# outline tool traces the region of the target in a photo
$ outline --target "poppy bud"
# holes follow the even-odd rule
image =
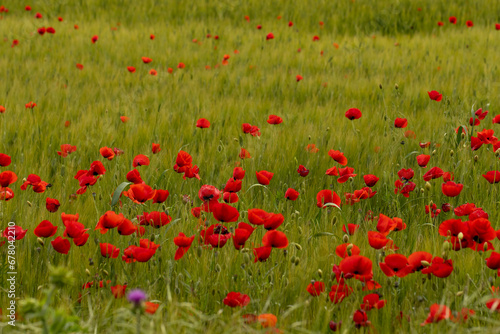
[[[495,154],[498,158],[500,155],[500,148],[495,151]]]
[[[382,89],[383,89],[382,84],[379,84],[379,88]]]
[[[309,137],[309,140],[311,140],[311,136],[309,135],[308,139]]]
[[[447,241],[446,240],[443,244],[443,251],[445,252],[449,251],[450,247],[450,243]]]
[[[335,216],[332,221],[332,222],[334,226],[337,222],[337,217]]]
[[[107,276],[109,276],[109,273],[105,270],[103,270],[103,273]]]
[[[91,276],[91,273],[89,269],[87,267],[85,271],[88,276]]]
[[[396,82],[395,86],[396,91],[399,87],[397,83]]]
[[[476,154],[474,157],[474,162],[477,162],[478,161],[478,157]]]
[[[297,250],[302,250],[302,246],[299,244],[296,243],[294,244]]]
[[[221,271],[221,268],[219,264],[216,264],[215,269],[214,267],[214,271],[218,273],[219,272]]]
[[[436,150],[433,150],[432,153],[432,155],[435,155],[436,154]]]
[[[347,246],[346,248],[349,252],[353,247],[354,245],[352,243],[348,245]]]
[[[177,296],[178,295],[180,294],[180,290],[177,286],[174,290],[174,292]]]
[[[295,264],[297,267],[300,263],[300,259],[298,258],[297,258],[296,257],[294,265]]]
[[[425,185],[425,189],[428,191],[430,191],[432,187],[430,183],[428,182],[426,182]]]
[[[458,291],[456,294],[457,297],[459,297],[463,295],[465,293],[462,291]]]
[[[37,239],[37,242],[42,246],[44,246],[44,243],[43,238],[42,240],[39,236]]]
[[[425,267],[429,267],[430,265],[430,263],[424,260],[422,260],[421,263],[421,265]]]
[[[202,253],[202,247],[201,246],[197,247],[197,251],[196,249],[197,255],[199,257],[201,257]]]
[[[248,263],[249,262],[251,261],[251,255],[249,253],[245,253],[244,256],[244,261]]]
[[[302,229],[299,225],[298,229],[300,236],[303,232]]]
[[[295,263],[296,257],[297,256],[292,256],[290,260],[291,263]]]
[[[327,127],[326,131],[328,132],[330,129],[330,127]]]
[[[320,269],[319,268],[317,272],[319,277],[322,278],[323,274],[322,270]]]
[[[349,241],[349,237],[346,233],[343,237],[343,242],[346,243]]]
[[[425,192],[424,188],[420,188],[420,192],[423,193]]]
[[[352,184],[353,180],[353,177],[349,177],[349,180]]]
[[[450,152],[450,156],[453,157],[454,156],[454,152],[452,149]]]
[[[150,242],[151,240],[153,242],[155,239],[155,234],[152,234],[150,238]]]
[[[462,132],[461,137],[463,139],[465,139],[465,133]]]
[[[465,237],[464,236],[462,232],[459,232],[458,236],[457,236],[459,240],[461,240]]]

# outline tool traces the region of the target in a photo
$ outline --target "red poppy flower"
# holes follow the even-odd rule
[[[495,230],[491,227],[491,223],[487,219],[483,218],[479,218],[468,222],[469,230],[468,236],[473,240],[479,244],[483,244],[496,238],[496,234]]]
[[[500,23],[496,23],[495,25],[495,29],[498,30],[500,30]]]
[[[251,156],[249,152],[244,148],[241,148],[239,155],[240,158],[243,159],[247,159],[251,158]]]
[[[160,144],[154,143],[152,143],[152,153],[155,154],[159,153],[161,151]]]
[[[347,159],[342,152],[334,150],[330,150],[328,153],[329,156],[334,160],[340,164],[340,165],[345,166],[347,165],[348,161]]]
[[[208,128],[210,127],[210,123],[207,119],[203,118],[199,118],[201,119],[198,119],[196,123],[196,127],[201,128]]]
[[[153,76],[156,76],[158,72],[154,69],[151,69],[148,73]]]
[[[438,92],[433,90],[433,91],[428,92],[429,97],[430,99],[438,102],[442,100],[442,94],[441,94]]]
[[[396,118],[394,124],[396,128],[403,128],[407,127],[408,123],[407,119],[403,118]]]
[[[342,228],[343,232],[349,235],[353,235],[359,227],[360,226],[356,224],[352,224],[351,223],[347,224],[347,229],[345,225],[342,225]]]
[[[133,224],[130,220],[126,219],[124,219],[122,223],[118,226],[117,230],[120,235],[125,235],[123,236],[131,235],[134,233],[138,230],[137,226]]]
[[[340,270],[344,275],[345,278],[350,278],[354,277],[355,279],[362,280],[370,280],[373,276],[372,265],[372,261],[366,257],[359,255],[351,255],[353,256],[347,257],[340,262],[339,266]]]
[[[63,157],[67,157],[68,154],[72,154],[71,153],[76,151],[77,149],[77,147],[69,144],[65,144],[61,145],[61,151],[56,152],[59,153],[57,154]]]
[[[119,255],[120,249],[113,245],[108,243],[100,243],[100,247],[101,255],[106,258],[117,258]]]
[[[500,298],[495,298],[488,300],[486,303],[487,309],[488,307],[491,311],[495,311],[500,312]]]
[[[266,40],[270,40],[275,38],[273,37],[275,37],[273,33],[269,33],[268,35],[267,33]],[[262,29],[258,27],[260,26],[256,27],[259,29]]]
[[[97,34],[96,36],[95,34],[91,39],[92,43],[95,44],[97,42],[98,38]]]
[[[32,109],[37,106],[37,104],[31,101],[29,103],[25,104],[26,109]]]
[[[453,268],[453,264],[451,259],[445,260],[443,258],[439,257],[434,257],[430,266],[422,270],[423,275],[424,274],[431,274],[431,273],[435,276],[441,278],[445,278],[452,274]]]
[[[53,225],[50,221],[44,220],[43,221],[39,223],[37,227],[34,230],[34,234],[38,237],[46,238],[54,236],[56,232],[58,227]]]
[[[422,154],[416,157],[418,165],[423,168],[425,168],[427,165],[430,159],[430,155]]]
[[[167,190],[162,190],[158,189],[154,191],[154,195],[152,199],[153,201],[153,203],[161,203],[165,202],[169,195],[169,191]]]
[[[292,201],[298,200],[297,199],[299,195],[299,192],[295,190],[292,188],[288,188],[286,192],[285,193],[285,198]]]
[[[438,21],[437,25],[440,26],[444,26],[444,23],[442,21]]]
[[[350,167],[339,168],[339,176],[340,176],[337,180],[338,183],[344,183],[351,178],[353,178],[358,174],[354,174],[354,168]]]
[[[122,192],[122,195],[127,197],[133,201],[138,204],[142,204],[154,198],[155,196],[155,191],[149,186],[145,184],[134,184],[132,185],[131,185],[129,190],[127,191]]]
[[[0,173],[0,186],[4,187],[8,187],[11,184],[17,181],[17,176],[14,172],[10,171],[5,171]]]
[[[136,68],[132,66],[128,66],[127,69],[130,73],[134,73],[136,70]]]
[[[233,308],[234,307],[243,307],[249,304],[250,300],[250,298],[248,295],[239,293],[240,292],[229,292],[227,296],[224,298],[223,303],[228,306]]]
[[[489,129],[485,129],[477,133],[477,138],[482,141],[483,144],[495,144],[499,141],[498,140],[494,135],[494,130]]]
[[[256,172],[256,176],[259,183],[259,184],[264,185],[269,185],[269,184],[271,180],[274,175],[275,174],[270,172],[263,170],[259,172]]]
[[[481,175],[491,184],[492,184],[500,182],[500,172],[498,171],[490,171],[485,174]]]
[[[275,125],[280,124],[281,124],[283,120],[282,119],[281,117],[274,115],[269,115],[267,122],[267,123]]]
[[[356,108],[352,108],[345,112],[345,117],[351,120],[353,120],[358,119],[362,117],[362,114],[360,110]]]
[[[56,31],[55,30],[53,27],[47,27],[46,30],[46,32],[51,34],[55,34]]]
[[[181,62],[180,62],[177,67],[177,68],[182,69],[186,68],[185,67],[185,64]]]
[[[150,164],[150,161],[148,157],[144,155],[140,154],[135,157],[134,156],[133,163],[133,167],[144,166],[146,166]]]
[[[63,235],[64,237],[75,238],[79,238],[84,232],[88,231],[82,223],[73,221],[66,221],[68,222],[64,222],[66,228],[65,229]]]
[[[305,177],[309,174],[309,170],[307,169],[302,165],[300,165],[298,169],[297,170],[297,171],[301,177]]]
[[[371,247],[375,249],[380,249],[384,247],[388,244],[390,240],[385,237],[387,236],[383,233],[372,231],[370,231],[366,234],[368,234],[368,240]]]
[[[238,224],[238,228],[235,229],[235,232],[233,236],[233,243],[235,247],[235,249],[239,250],[243,248],[244,247],[246,242],[255,229],[255,228],[251,227],[251,225],[242,222]]]
[[[457,18],[453,16],[449,17],[449,22],[453,24],[456,24],[457,22]]]
[[[118,285],[114,286],[111,286],[110,288],[112,293],[115,298],[115,299],[122,298],[124,295],[125,297],[125,293],[127,286],[127,285]]]
[[[237,193],[228,192],[224,192],[223,197],[223,201],[226,203],[236,203],[239,201],[239,197],[238,197]]]
[[[467,22],[466,20],[466,26],[469,28],[474,26],[472,25],[474,25],[472,21],[468,20]]]
[[[242,131],[246,134],[250,134],[253,136],[259,136],[261,135],[260,130],[257,126],[253,126],[248,123],[243,123],[242,126]]]
[[[44,27],[40,27],[42,28],[38,28],[37,31],[39,35],[43,36],[45,34],[46,30],[46,28]]]
[[[432,254],[423,251],[419,251],[411,254],[408,258],[408,262],[413,269],[413,272],[417,271],[421,271],[423,269],[427,266],[423,264],[422,261],[429,263],[432,261]]]
[[[68,254],[71,245],[68,239],[64,239],[60,236],[57,237],[57,238],[52,241],[51,242],[52,247],[59,253],[64,254]]]
[[[370,325],[370,321],[368,321],[368,318],[366,312],[363,310],[356,310],[353,316],[353,322],[355,323],[355,327],[359,329],[359,328],[368,326]]]
[[[223,203],[219,203],[215,205],[214,205],[212,209],[212,213],[215,219],[220,222],[236,222],[238,219],[240,215],[237,209],[227,204]]]
[[[363,297],[363,302],[360,306],[362,310],[369,311],[374,308],[377,309],[383,308],[386,305],[387,301],[385,300],[380,300],[380,296],[376,293],[372,293],[367,295]]]
[[[95,230],[100,230],[101,234],[103,234],[107,233],[108,229],[111,229],[117,227],[121,224],[122,224],[125,219],[125,218],[122,213],[118,214],[112,211],[108,211],[103,215],[101,216],[96,226]]]
[[[227,182],[224,188],[224,192],[230,192],[235,193],[240,191],[242,186],[242,181],[233,177],[231,177]]]
[[[358,255],[360,254],[360,250],[358,246],[351,244],[345,243],[337,246],[335,251],[336,255],[342,258],[345,258],[352,255]]]
[[[174,243],[178,248],[175,254],[174,260],[178,260],[182,258],[187,252],[191,246],[195,236],[187,237],[184,233],[180,232],[177,237],[174,238]]]
[[[296,75],[296,81],[298,82],[302,80],[303,80],[303,76],[299,75]]]
[[[143,62],[143,63],[147,64],[153,61],[151,60],[153,59],[146,57],[141,57],[141,58]]]
[[[430,147],[431,142],[420,142],[419,145],[421,148],[426,148]]]
[[[353,292],[352,288],[346,285],[342,284],[337,284],[339,285],[332,285],[331,290],[329,293],[329,297],[331,301],[332,302],[336,304],[341,302]]]
[[[254,262],[258,262],[257,261],[261,262],[265,262],[269,257],[271,253],[272,249],[272,247],[268,247],[264,246],[265,247],[254,248],[253,251],[255,257]]]
[[[451,197],[455,197],[459,195],[463,188],[463,184],[459,184],[452,181],[448,181],[448,182],[442,184],[442,191],[445,196]]]
[[[371,174],[368,174],[363,176],[364,181],[367,187],[371,187],[375,186],[375,185],[379,180],[380,179],[376,176]]]
[[[192,158],[190,154],[186,152],[181,150],[182,151],[179,151],[176,159],[176,163],[174,166],[174,170],[179,173],[183,173],[192,166]]]
[[[484,119],[487,115],[490,112],[488,111],[487,110],[483,112],[482,108],[480,108],[475,112],[475,116],[480,120],[484,120]]]
[[[424,326],[431,323],[436,323],[443,320],[448,319],[452,319],[452,317],[451,310],[445,305],[433,304],[430,308],[429,314],[426,320],[422,323],[421,322],[421,326]]]
[[[430,181],[431,179],[435,179],[439,178],[444,175],[444,171],[441,168],[437,167],[433,167],[427,172],[423,175],[424,182],[425,181]]]
[[[381,269],[387,277],[397,276],[398,277],[405,277],[413,271],[413,267],[409,265],[408,260],[404,255],[398,254],[390,254],[385,257],[385,262],[379,263]]]
[[[73,238],[73,242],[76,246],[80,247],[85,245],[88,240],[88,239],[90,235],[87,233],[82,233],[79,237],[75,238]]]
[[[1,114],[5,113],[6,109],[4,106],[0,105],[0,114]]]
[[[11,164],[12,161],[10,157],[6,154],[0,153],[0,166],[5,167],[6,167]]]
[[[115,157],[115,153],[114,152],[111,148],[107,147],[103,147],[101,148],[100,149],[100,154],[105,158],[109,160],[111,160]]]
[[[227,242],[232,236],[232,235],[226,227],[221,224],[215,224],[199,232],[204,244],[213,246],[211,248],[220,248],[224,247]]]
[[[263,237],[262,242],[265,247],[280,248],[285,248],[289,245],[288,240],[286,236],[283,232],[275,230],[269,230]]]
[[[397,172],[398,176],[401,181],[406,181],[411,180],[414,176],[414,171],[410,168],[406,169],[402,169]]]
[[[331,190],[322,190],[317,193],[316,199],[317,201],[317,207],[322,208],[326,208],[330,203],[340,207],[341,202],[340,198],[337,194],[337,193]]]
[[[316,297],[320,295],[321,293],[325,291],[325,285],[324,283],[319,281],[314,281],[316,282],[311,282],[307,287],[307,291],[311,296]]]
[[[59,208],[60,204],[58,200],[57,199],[47,198],[46,199],[46,209],[50,212],[56,212]]]
[[[477,118],[472,118],[472,116],[469,120],[469,124],[472,126],[476,126],[480,124],[480,120]]]
[[[339,174],[338,170],[336,166],[335,166],[331,168],[326,171],[325,174],[331,176],[338,176]]]
[[[156,228],[159,228],[168,224],[172,221],[172,217],[168,215],[164,212],[153,211],[149,213],[145,212],[144,212],[142,216],[137,216],[137,217],[139,221],[140,225],[149,225]]]

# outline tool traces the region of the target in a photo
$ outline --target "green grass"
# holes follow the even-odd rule
[[[488,146],[472,153],[468,139],[456,144],[455,127],[468,124],[471,109],[490,109],[490,113],[478,129],[499,127],[490,123],[500,104],[500,32],[495,30],[500,3],[461,1],[305,1],[292,5],[286,1],[192,2],[127,1],[33,1],[31,13],[15,0],[3,3],[10,11],[0,19],[0,103],[7,111],[0,115],[0,152],[12,156],[12,165],[1,169],[14,171],[20,179],[13,186],[15,199],[0,203],[0,229],[4,229],[11,220],[29,231],[17,244],[17,294],[20,299],[43,299],[49,286],[49,265],[65,267],[72,271],[76,282],[54,292],[53,305],[76,317],[83,333],[135,332],[137,322],[126,299],[114,299],[109,288],[82,290],[81,286],[88,281],[111,280],[111,285],[128,283],[128,289],[139,287],[162,305],[155,315],[143,315],[142,333],[243,333],[266,332],[255,325],[243,325],[242,313],[274,313],[278,318],[277,327],[288,333],[326,333],[330,320],[343,321],[342,331],[355,332],[352,316],[364,297],[360,282],[349,282],[356,292],[335,306],[325,295],[314,299],[305,290],[311,279],[324,281],[328,292],[332,284],[332,265],[340,263],[334,248],[343,241],[343,223],[356,223],[362,226],[350,239],[374,263],[374,279],[381,283],[386,308],[367,312],[376,332],[497,332],[500,318],[484,306],[499,278],[483,262],[488,255],[468,250],[448,253],[454,262],[454,272],[445,280],[416,273],[401,279],[387,278],[377,265],[381,252],[369,247],[366,232],[375,229],[376,222],[364,222],[366,211],[401,217],[409,228],[391,235],[403,255],[422,250],[441,256],[444,238],[436,232],[441,221],[455,217],[450,211],[430,220],[423,207],[432,201],[439,205],[448,201],[455,207],[471,201],[488,212],[493,228],[499,229],[498,185],[490,185],[480,174],[499,169],[499,161]],[[285,214],[285,222],[279,229],[287,234],[290,244],[286,251],[274,249],[268,262],[254,264],[251,253],[235,251],[231,243],[219,250],[200,249],[195,243],[183,259],[174,262],[174,238],[179,233],[197,234],[198,222],[190,213],[192,206],[181,199],[188,194],[196,206],[202,204],[196,194],[203,183],[223,188],[238,163],[247,171],[237,207],[246,222],[246,211],[252,207]],[[159,229],[148,228],[145,236],[162,245],[150,262],[127,264],[119,259],[103,259],[99,252],[99,242],[111,242],[122,250],[138,241],[136,237],[119,236],[115,230],[103,235],[93,230],[100,216],[110,209],[112,192],[124,181],[136,154],[148,154],[152,164],[139,168],[145,182],[155,188],[171,191],[165,204],[136,205],[122,197],[123,207],[112,208],[132,219],[144,211],[167,210],[175,222]],[[91,236],[83,248],[73,246],[67,256],[55,252],[47,239],[42,247],[32,231],[45,218],[60,227],[56,236],[62,235],[61,212],[78,213]],[[350,206],[321,210],[316,205],[316,192],[331,188],[341,195],[363,187],[363,174],[379,175],[375,197]],[[448,199],[441,193],[441,180],[431,180],[432,189],[424,191],[423,169],[418,166],[414,157],[420,153],[432,154],[430,164],[455,173],[455,180],[465,185],[459,198]],[[448,304],[453,311],[472,307],[477,313],[463,325],[447,321],[421,328],[430,304]],[[323,172],[336,164],[326,153],[331,149],[342,150],[359,176],[342,185]],[[96,160],[103,161],[107,173],[83,195],[71,198],[79,187],[73,176]],[[188,151],[200,169],[201,181],[183,178],[172,170],[178,150]],[[413,168],[417,187],[408,199],[394,193],[394,182],[400,168]],[[32,172],[53,185],[43,194],[19,190],[22,180]],[[230,290],[248,294],[253,301],[242,310],[230,309],[221,302]],[[267,189],[255,186],[255,172],[263,169],[276,173]],[[104,146],[121,148],[125,153],[111,161],[103,160],[98,149]],[[38,319],[18,321],[18,332],[41,331],[41,323]],[[241,133],[242,122],[260,126],[261,138]],[[62,205],[56,214],[45,210],[45,197],[58,198]],[[257,229],[246,244],[249,249],[260,246],[264,229]],[[77,151],[64,159],[56,154],[62,144],[77,145]],[[364,117],[352,122],[343,116],[346,109],[359,107]],[[300,191],[297,202],[285,202],[284,193],[289,186]],[[284,121],[276,127],[265,123],[269,114],[280,115]],[[394,129],[395,117],[408,118],[408,129]],[[431,101],[426,93],[435,89],[443,94],[442,102]],[[197,118],[210,119],[210,129],[195,128]],[[37,35],[40,26],[54,26],[56,34]],[[241,146],[249,151],[253,158],[241,161],[238,156]],[[0,287],[6,288],[7,268],[2,262]],[[311,171],[304,179],[296,171],[300,163]],[[162,151],[156,155],[151,154],[151,143],[161,143]],[[309,144],[316,144],[320,151],[313,155],[304,149]],[[412,318],[410,322],[395,320],[400,311]],[[430,149],[420,149],[418,142],[432,141]],[[2,309],[8,304],[7,293],[0,294]],[[405,138],[405,130],[415,131],[416,139]],[[447,21],[452,14],[459,19],[456,27]],[[227,66],[220,65],[225,54],[231,55]],[[32,100],[38,105],[33,110],[24,108]],[[142,56],[153,58],[151,64],[142,64]],[[468,19],[475,21],[472,29],[464,25]],[[126,66],[136,66],[136,73],[128,73]],[[266,41],[267,33],[274,32],[275,39]],[[19,39],[19,45],[11,49],[12,39]],[[121,123],[120,116],[130,116],[129,122]],[[148,75],[150,68],[159,71],[157,76]],[[35,12],[41,12],[44,19],[34,19]],[[289,260],[293,257],[301,259],[297,266]],[[96,44],[90,43],[93,35],[100,36]],[[186,63],[185,69],[176,69],[179,62]],[[76,62],[84,65],[82,72],[76,68]],[[77,302],[79,292],[84,295],[81,303]],[[15,332],[3,323],[5,332]]]

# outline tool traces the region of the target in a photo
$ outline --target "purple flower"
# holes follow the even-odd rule
[[[127,296],[128,301],[132,303],[136,306],[138,306],[140,305],[142,301],[146,300],[147,297],[145,292],[140,289],[134,289],[130,291]]]

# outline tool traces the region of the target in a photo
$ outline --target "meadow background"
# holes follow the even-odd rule
[[[12,221],[29,231],[24,239],[17,241],[18,298],[44,299],[49,285],[49,265],[66,267],[73,274],[73,282],[53,292],[51,310],[46,317],[49,324],[65,323],[50,332],[135,332],[138,321],[126,299],[115,299],[109,288],[81,290],[85,282],[104,280],[144,289],[151,300],[162,304],[155,315],[142,315],[142,333],[257,333],[269,330],[243,323],[242,314],[275,313],[279,330],[296,333],[324,333],[330,321],[342,321],[341,332],[355,332],[352,315],[362,301],[361,283],[353,286],[356,292],[335,306],[325,294],[312,298],[305,289],[312,279],[332,284],[332,265],[340,263],[334,248],[343,242],[342,223],[360,224],[360,228],[349,240],[374,262],[374,279],[382,284],[380,292],[388,303],[383,309],[368,312],[373,332],[499,332],[500,318],[483,304],[491,295],[490,287],[500,284],[495,272],[485,267],[484,260],[488,255],[470,250],[449,253],[455,265],[452,275],[445,280],[416,273],[401,279],[385,277],[377,264],[382,252],[370,248],[366,235],[377,223],[363,220],[368,211],[402,218],[408,228],[391,236],[403,255],[422,250],[441,256],[444,238],[436,233],[440,222],[453,217],[453,210],[433,219],[425,213],[424,205],[449,203],[454,207],[471,201],[488,212],[493,228],[499,228],[499,184],[490,185],[480,174],[500,169],[500,162],[489,146],[471,152],[469,137],[456,139],[455,128],[467,125],[472,111],[482,108],[491,112],[477,130],[498,128],[490,119],[500,113],[500,32],[494,29],[500,18],[500,1],[299,1],[292,4],[288,1],[88,1],[3,1],[9,13],[0,13],[0,103],[6,110],[0,117],[0,152],[12,156],[12,164],[2,170],[13,170],[18,176],[13,200],[0,202],[0,230]],[[197,195],[201,185],[210,184],[222,189],[238,163],[247,171],[237,207],[246,222],[246,210],[256,208],[284,214],[286,220],[280,228],[291,242],[286,251],[274,250],[268,262],[254,263],[251,252],[238,252],[230,243],[220,250],[201,249],[196,243],[182,259],[174,262],[174,238],[179,233],[197,234],[198,220],[191,215],[191,208],[202,204]],[[162,245],[150,262],[126,264],[119,259],[105,259],[100,255],[99,242],[111,242],[122,250],[139,239],[93,231],[100,216],[112,209],[132,219],[146,211],[166,210],[174,221],[161,229],[147,228],[146,237]],[[148,155],[152,164],[139,168],[144,181],[153,187],[171,192],[165,204],[137,205],[122,197],[123,206],[110,207],[111,195],[132,168],[132,159],[138,154]],[[62,231],[61,212],[78,214],[91,235],[85,247],[72,247],[68,255],[56,253],[48,240],[41,246],[32,230],[43,220],[49,220]],[[331,188],[340,195],[363,187],[364,174],[380,176],[375,197],[337,210],[316,207],[316,192]],[[441,193],[441,181],[433,180],[427,190],[421,176],[427,171],[417,165],[416,154],[432,154],[430,164],[452,172],[464,188],[459,197],[448,199]],[[447,321],[421,327],[431,304],[446,304],[453,310],[469,307],[477,313],[464,324]],[[72,176],[95,160],[103,161],[107,173],[83,195],[72,196],[80,186]],[[332,149],[343,151],[358,177],[341,185],[324,171],[336,164],[326,153]],[[201,180],[183,178],[172,169],[179,149],[189,152],[199,167]],[[393,192],[399,169],[413,168],[417,187],[408,199]],[[42,194],[19,190],[23,178],[33,173],[53,185]],[[230,309],[221,302],[230,290],[248,294],[252,302],[243,309]],[[2,323],[3,332],[42,332],[41,319],[19,321],[15,330]],[[266,170],[276,173],[267,189],[256,185],[255,171]],[[103,146],[120,148],[125,153],[107,162],[98,151]],[[240,129],[243,122],[259,126],[261,137],[246,136]],[[58,198],[62,205],[56,214],[45,210],[45,197]],[[57,152],[62,144],[77,145],[77,151],[62,159]],[[289,186],[301,192],[298,201],[288,203],[283,195]],[[364,116],[352,122],[343,116],[348,108],[359,108]],[[258,247],[264,231],[256,230],[245,247]],[[407,129],[393,128],[396,116],[409,119]],[[265,123],[271,113],[283,117],[283,123],[276,126]],[[195,128],[196,120],[203,117],[212,123],[209,129]],[[427,91],[436,90],[444,95],[440,103],[430,100]],[[0,287],[6,287],[7,267],[3,262],[0,272]],[[53,26],[57,33],[39,36],[37,28]],[[311,171],[304,179],[296,171],[300,163]],[[237,156],[243,146],[253,158],[242,160]],[[162,150],[153,156],[151,143],[160,143]],[[320,151],[311,154],[304,148],[314,143]],[[0,305],[8,304],[7,293],[1,292]],[[416,139],[404,137],[405,130],[415,131]],[[429,140],[432,146],[423,150],[418,144]],[[449,24],[448,17],[457,16],[457,25]],[[33,109],[24,108],[30,100],[38,105]],[[402,311],[411,321],[396,319]],[[143,64],[141,57],[152,57],[152,63]],[[228,65],[221,65],[225,54],[229,55]],[[472,29],[465,26],[466,19],[474,22]],[[126,66],[135,66],[136,73],[129,73]],[[96,34],[100,38],[94,45],[90,39]],[[159,73],[155,77],[147,73],[153,68]],[[265,40],[271,31],[275,39]],[[124,124],[119,116],[130,117]],[[20,45],[10,47],[15,38]]]

